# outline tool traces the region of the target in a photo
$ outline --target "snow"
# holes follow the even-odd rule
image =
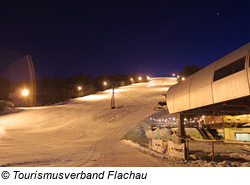
[[[215,151],[215,161],[211,160],[212,156],[211,151],[211,147],[208,143],[200,142],[201,143],[196,142],[190,143],[190,150],[189,161],[181,159],[175,157],[171,157],[164,153],[159,153],[157,152],[141,146],[129,140],[122,140],[123,143],[138,150],[139,151],[155,157],[159,159],[164,159],[162,160],[167,161],[167,165],[173,167],[249,167],[250,165],[249,159],[250,161],[249,150],[248,153],[243,153],[243,151],[237,151],[236,147],[240,147],[237,145],[233,146],[229,146],[231,147],[226,149],[230,150],[232,151],[230,153],[226,150],[225,151],[225,146],[221,146],[216,148]]]
[[[156,106],[158,101],[165,100],[161,93],[166,93],[164,89],[170,86],[166,84],[156,84],[150,87],[148,83],[141,83],[119,88],[115,90],[116,109],[112,110],[110,108],[111,90],[108,90],[84,97],[75,99],[63,105],[56,105],[24,109],[18,113],[0,116],[0,166],[165,166],[166,164],[152,157],[124,145],[120,140],[128,131],[154,112],[153,107]],[[148,159],[145,163],[145,158]]]
[[[183,160],[168,157],[143,147],[130,141],[121,140],[128,131],[144,121],[146,118],[155,113],[153,109],[159,101],[164,101],[164,96],[170,84],[154,83],[155,84],[146,83],[141,83],[119,88],[115,90],[115,95],[116,109],[110,109],[110,103],[112,90],[108,90],[91,95],[75,99],[61,105],[54,105],[24,109],[20,112],[0,116],[0,166],[79,166],[122,167],[126,166],[141,167],[148,166],[152,167],[169,166],[250,166],[249,147],[243,145],[240,147],[237,145],[223,145],[215,144],[215,162],[211,161],[211,145],[198,142],[190,143],[190,159],[189,163]]]

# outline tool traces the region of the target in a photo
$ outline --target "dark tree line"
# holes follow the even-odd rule
[[[51,104],[59,102],[68,100],[68,99],[91,94],[95,93],[95,89],[93,77],[90,75],[86,76],[82,74],[77,76],[72,75],[71,77],[63,78],[56,78],[56,77],[51,79],[49,78],[44,78],[37,80],[36,85],[36,101],[38,105],[40,104],[42,105]],[[82,88],[80,92],[78,89],[79,85]]]
[[[30,105],[29,101],[31,101],[31,96],[34,94],[36,98],[35,103],[37,105],[47,105],[56,103],[66,101],[72,98],[89,95],[106,89],[111,88],[111,81],[116,87],[128,85],[132,83],[143,82],[147,81],[147,77],[142,75],[136,74],[118,75],[103,75],[94,79],[91,75],[84,76],[86,75],[82,74],[76,76],[72,75],[71,77],[61,78],[53,77],[55,78],[44,78],[36,80],[34,88],[35,92],[31,92],[30,95],[24,98],[21,93],[24,88],[32,91],[32,84],[30,79],[21,81],[14,83],[6,79],[0,78],[0,100],[7,100],[13,102],[17,105],[22,106],[28,106]],[[139,76],[141,76],[143,80],[138,80]],[[107,85],[102,84],[106,81]],[[81,89],[79,90],[79,86]],[[133,81],[130,80],[133,79]]]
[[[204,68],[204,65],[200,66],[196,65],[191,64],[193,65],[188,65],[184,67],[184,70],[179,72],[178,75],[180,80],[182,77],[186,77],[185,78],[195,73],[201,69]]]
[[[12,81],[2,78],[0,78],[0,100],[5,100],[9,98],[9,94],[13,89],[15,85]]]

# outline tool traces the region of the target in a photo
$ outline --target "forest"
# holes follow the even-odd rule
[[[14,103],[15,106],[39,106],[48,105],[69,100],[70,99],[84,96],[96,93],[96,92],[105,90],[113,87],[117,87],[129,85],[133,83],[144,82],[148,81],[147,77],[143,75],[136,74],[132,74],[120,75],[121,74],[113,75],[103,75],[94,79],[91,75],[80,74],[80,75],[63,78],[56,78],[58,77],[50,78],[48,77],[35,80],[31,80],[29,79],[20,81],[16,83],[4,78],[0,78],[0,100],[5,100]],[[24,94],[24,90],[26,90],[28,94]],[[106,82],[106,85],[103,84]]]
[[[0,100],[3,104],[4,100],[8,101],[8,105],[23,106],[40,106],[53,104],[55,103],[68,101],[70,99],[85,96],[114,87],[117,87],[129,85],[133,83],[146,82],[148,81],[147,76],[138,74],[127,74],[123,75],[119,74],[115,75],[110,75],[106,74],[99,77],[94,78],[90,75],[79,74],[80,75],[63,78],[54,77],[54,78],[45,77],[45,78],[30,80],[32,79],[23,80],[16,83],[4,78],[0,78]],[[183,70],[178,73],[179,80],[183,77],[187,77],[198,71],[205,66],[189,65],[183,68]],[[26,90],[28,94],[24,96],[23,91]],[[10,104],[11,101],[14,104]],[[0,105],[0,106],[6,106],[4,105]],[[106,85],[103,83],[106,82]]]

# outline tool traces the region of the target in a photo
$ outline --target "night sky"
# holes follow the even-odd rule
[[[12,1],[1,1],[0,12],[0,73],[15,65],[10,65],[13,60],[24,54],[31,54],[37,77],[63,77],[81,74],[90,74],[95,77],[105,74],[117,74],[138,73],[153,76],[168,76],[181,70],[188,64],[207,65],[249,42],[250,42],[250,1],[210,0],[205,1],[199,0],[195,1],[159,0],[104,0],[96,1],[92,0],[48,1]]]

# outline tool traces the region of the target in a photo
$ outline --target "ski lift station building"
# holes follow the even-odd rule
[[[177,84],[173,86],[171,86],[167,93],[167,105],[170,113],[184,113],[198,115],[225,114],[229,114],[233,115],[250,113],[250,64],[249,60],[250,44],[249,43],[227,55],[195,73]]]
[[[177,82],[177,78],[175,77],[153,77],[155,78],[150,78],[150,83],[161,83],[176,84]]]

